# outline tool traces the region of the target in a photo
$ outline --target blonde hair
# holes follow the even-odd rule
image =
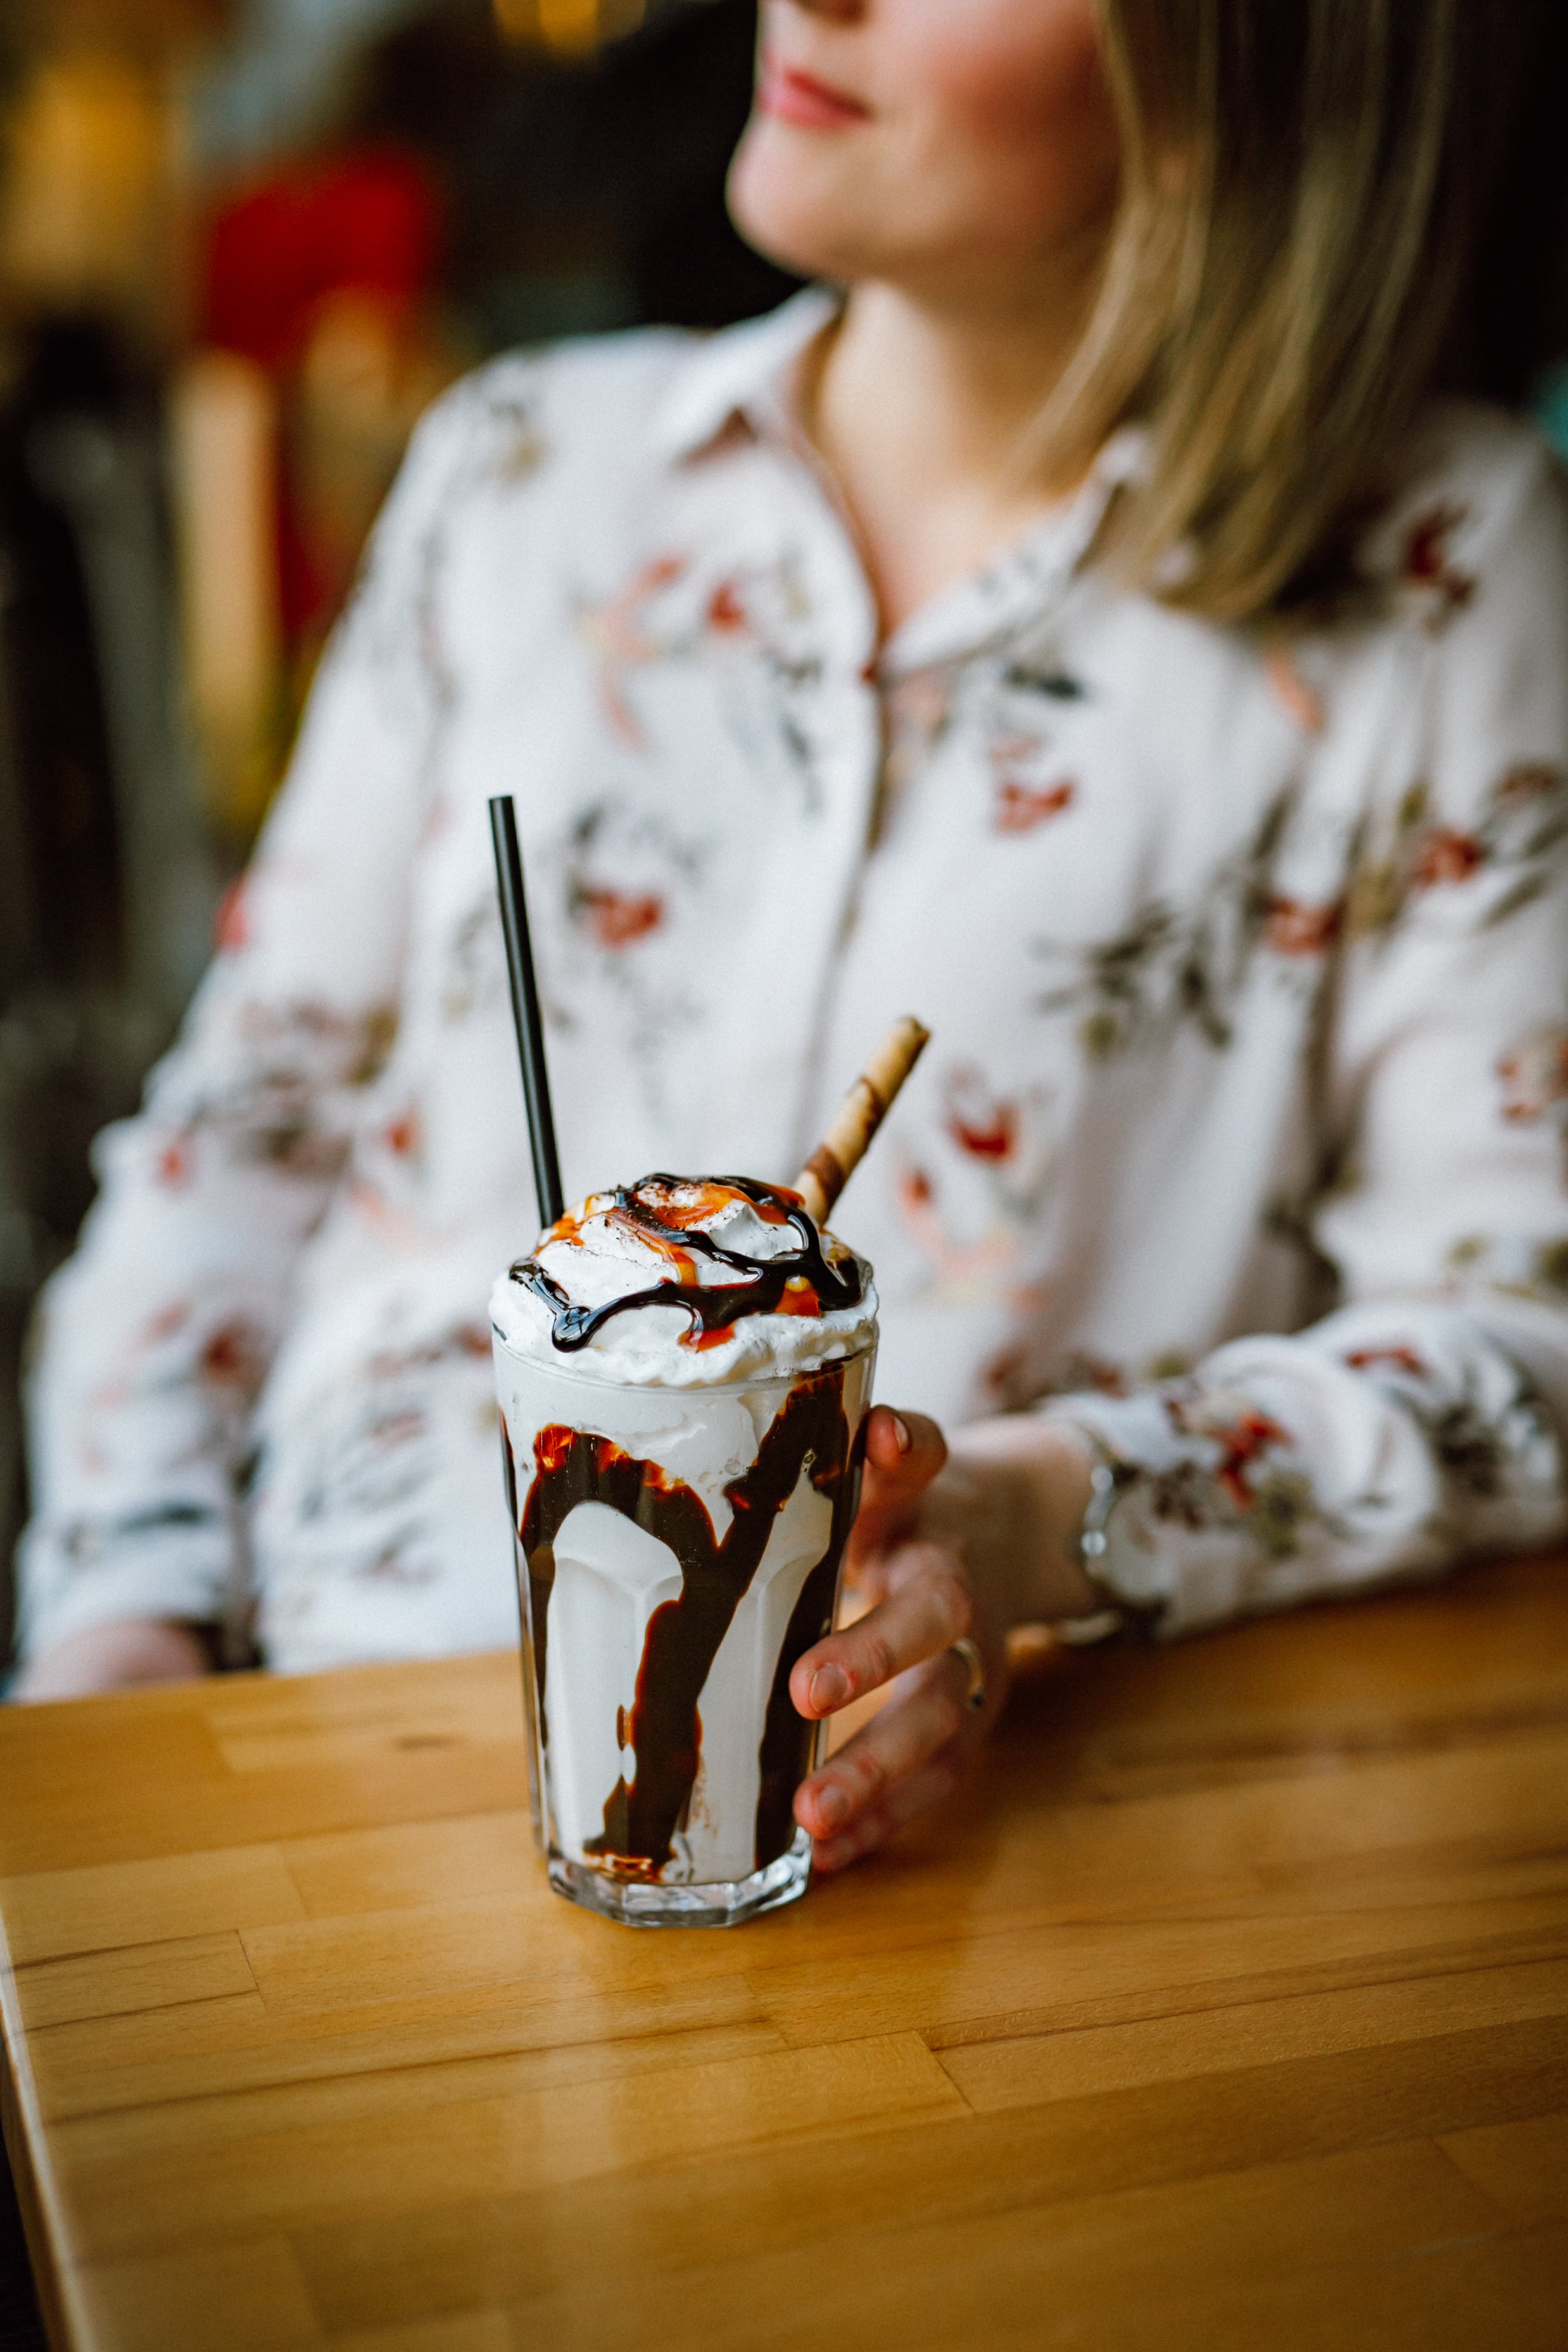
[[[1255,621],[1321,602],[1366,513],[1395,468],[1400,443],[1434,378],[1452,322],[1528,51],[1530,0],[1099,0],[1107,66],[1124,139],[1124,188],[1097,299],[1082,344],[1041,425],[1049,443],[1089,446],[1129,417],[1145,422],[1152,438],[1149,474],[1117,503],[1103,551],[1121,575],[1158,589],[1166,601],[1226,622]]]

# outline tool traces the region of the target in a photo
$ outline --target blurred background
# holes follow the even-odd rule
[[[205,962],[216,912],[279,781],[310,677],[414,420],[447,381],[500,347],[650,321],[716,326],[773,306],[791,284],[740,245],[723,214],[722,174],[750,103],[754,0],[0,0],[0,1664],[11,1648],[10,1558],[26,1503],[17,1390],[31,1302],[91,1200],[90,1137],[133,1104]]]
[[[216,911],[276,787],[311,673],[415,417],[450,377],[502,346],[651,321],[716,326],[773,306],[790,288],[729,230],[722,205],[723,171],[749,105],[754,0],[0,0],[0,1661],[10,1649],[9,1557],[26,1505],[17,1385],[30,1304],[90,1202],[89,1139],[133,1102],[203,967]],[[1535,410],[1568,449],[1568,241],[1562,215],[1568,12],[1560,8],[1466,314],[1460,375]]]

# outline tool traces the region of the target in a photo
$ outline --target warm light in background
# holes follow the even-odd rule
[[[171,406],[171,490],[182,583],[186,692],[204,757],[209,808],[219,823],[241,838],[258,824],[278,775],[283,638],[276,572],[278,417],[275,388],[258,364],[234,354],[210,350],[188,361],[175,383]]]
[[[647,15],[647,0],[494,0],[496,21],[502,35],[510,41],[543,47],[561,54],[582,55],[637,29]]]
[[[175,160],[167,92],[139,62],[87,51],[42,65],[26,87],[10,126],[5,207],[0,221],[0,270],[13,290],[58,303],[160,304],[153,289],[168,267],[167,244]]]

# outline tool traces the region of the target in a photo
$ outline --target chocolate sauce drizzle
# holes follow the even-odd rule
[[[816,1727],[798,1717],[788,1696],[789,1676],[797,1659],[830,1628],[839,1561],[857,1507],[865,1421],[852,1441],[843,1404],[844,1365],[833,1364],[799,1381],[767,1430],[752,1466],[724,1489],[734,1516],[721,1542],[701,1496],[653,1462],[633,1458],[607,1438],[554,1424],[541,1431],[534,1441],[534,1471],[518,1526],[534,1655],[536,1722],[544,1729],[549,1602],[555,1574],[553,1543],[567,1516],[580,1502],[597,1501],[620,1512],[668,1546],[681,1567],[682,1593],[653,1612],[624,1732],[636,1759],[633,1777],[621,1776],[605,1805],[603,1833],[585,1847],[624,1877],[656,1880],[673,1856],[673,1837],[685,1822],[700,1758],[701,1728],[698,1701],[722,1640],[763,1556],[774,1522],[805,1472],[833,1509],[827,1546],[806,1577],[781,1651],[760,1739],[761,1787],[753,1843],[757,1868],[785,1852],[793,1835],[793,1795],[809,1768]]]
[[[836,1265],[826,1257],[817,1226],[796,1196],[784,1189],[737,1176],[699,1180],[655,1172],[612,1192],[609,1214],[623,1219],[680,1270],[695,1255],[722,1265],[745,1277],[736,1282],[706,1285],[686,1278],[659,1282],[594,1308],[577,1305],[533,1256],[516,1262],[509,1273],[553,1312],[552,1344],[565,1353],[583,1349],[613,1317],[652,1306],[682,1307],[690,1317],[689,1341],[728,1329],[742,1316],[780,1312],[788,1285],[804,1282],[815,1295],[816,1311],[826,1313],[859,1305],[865,1291],[860,1261],[849,1255]],[[665,1221],[645,1193],[685,1190],[737,1192],[760,1207],[771,1207],[795,1229],[796,1249],[763,1261],[724,1247],[705,1232]],[[559,1236],[573,1224],[567,1218],[551,1233]]]

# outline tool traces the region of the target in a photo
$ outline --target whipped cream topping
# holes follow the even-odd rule
[[[832,1234],[819,1231],[795,1193],[745,1179],[650,1176],[614,1192],[591,1194],[545,1234],[531,1256],[519,1262],[495,1285],[491,1318],[502,1343],[595,1378],[681,1387],[809,1370],[867,1347],[875,1334],[876,1299],[868,1265]]]

